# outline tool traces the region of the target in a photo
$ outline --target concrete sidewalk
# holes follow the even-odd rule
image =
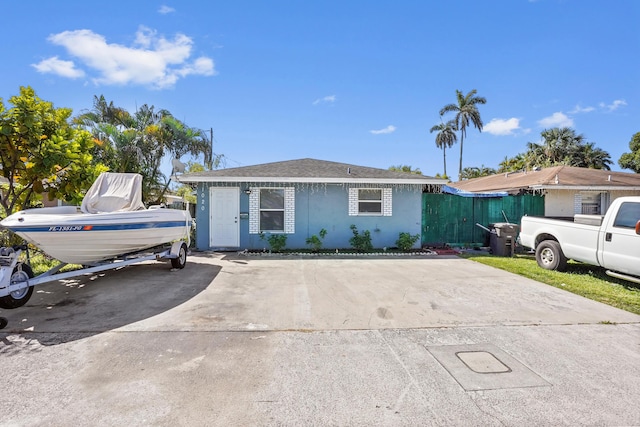
[[[1,312],[11,323],[0,335],[0,370],[4,379],[4,409],[0,425],[367,425],[640,425],[640,317],[500,270],[455,257],[357,259],[256,257],[205,253],[191,256],[185,270],[173,272],[159,262],[134,266],[97,277],[43,285],[25,308]]]

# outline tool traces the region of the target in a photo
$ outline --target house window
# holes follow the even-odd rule
[[[284,232],[285,228],[285,200],[284,189],[273,189],[260,189],[260,207],[259,211],[260,231]]]
[[[580,213],[584,214],[599,215],[601,212],[601,200],[600,193],[581,193],[581,211]]]
[[[292,234],[295,233],[295,187],[278,188],[274,187],[249,187],[249,234],[257,234],[261,232],[271,232]]]
[[[386,188],[378,189],[372,188],[349,188],[349,216],[392,216],[392,188]]]
[[[382,189],[358,189],[358,215],[382,215]]]

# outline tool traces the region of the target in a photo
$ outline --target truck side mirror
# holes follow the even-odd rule
[[[635,229],[636,234],[640,235],[640,222],[639,220],[636,224]]]

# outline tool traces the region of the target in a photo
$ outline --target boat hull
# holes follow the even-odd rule
[[[96,214],[88,214],[78,213],[74,207],[30,209],[16,213],[3,220],[0,224],[39,248],[48,255],[65,263],[90,265],[127,254],[144,250],[178,240],[188,240],[191,226],[191,217],[187,211],[172,209],[154,209]]]

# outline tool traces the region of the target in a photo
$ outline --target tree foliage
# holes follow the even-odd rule
[[[21,87],[19,95],[9,98],[9,103],[13,106],[7,109],[0,98],[0,172],[7,181],[2,187],[0,194],[0,204],[6,216],[16,211],[33,206],[41,198],[43,193],[48,193],[49,199],[57,198],[72,202],[78,202],[82,197],[82,192],[88,188],[100,172],[107,169],[99,163],[92,163],[91,149],[95,144],[89,132],[71,126],[68,120],[73,112],[66,108],[55,108],[51,102],[42,101],[31,87]]]
[[[410,173],[413,174],[422,175],[422,171],[418,168],[414,169],[409,165],[393,165],[388,168],[388,170],[398,172]]]
[[[162,200],[169,187],[170,179],[161,172],[163,161],[169,157],[178,159],[187,154],[194,156],[204,154],[205,158],[211,159],[211,143],[203,131],[189,126],[174,117],[169,111],[144,104],[132,114],[106,100],[103,96],[95,96],[92,110],[80,115],[74,119],[91,133],[97,144],[93,154],[96,158],[103,162],[114,172],[127,172],[140,173],[143,177],[143,202],[156,205]],[[215,155],[215,162],[219,163],[222,155]]]
[[[457,137],[456,132],[457,130],[455,120],[451,120],[445,123],[443,122],[437,125],[435,125],[430,129],[430,133],[437,131],[435,142],[437,147],[443,149],[444,172],[444,176],[447,176],[446,163],[446,148],[451,148],[457,141]]]
[[[483,165],[480,167],[466,167],[462,170],[461,179],[465,180],[466,179],[471,179],[486,176],[492,175],[498,172],[494,169]]]
[[[486,104],[486,99],[483,97],[476,96],[477,90],[473,89],[465,95],[461,91],[456,90],[457,103],[447,104],[440,111],[441,117],[450,112],[455,113],[454,121],[455,127],[460,133],[460,147],[459,174],[460,178],[462,177],[463,151],[463,144],[467,128],[472,124],[480,133],[483,128],[483,122],[477,105]]]
[[[628,169],[632,170],[637,173],[640,173],[640,132],[638,132],[633,135],[629,145],[631,152],[625,153],[622,154],[618,162],[619,166],[624,169]]]
[[[564,165],[579,167],[609,170],[612,163],[609,153],[599,148],[592,142],[587,142],[583,134],[577,134],[573,128],[558,128],[546,129],[541,132],[542,142],[527,142],[527,152],[519,154],[512,158],[506,158],[500,164],[499,172],[505,172]]]

